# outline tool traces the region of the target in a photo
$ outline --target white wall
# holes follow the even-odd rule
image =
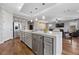
[[[0,9],[0,42],[2,38],[2,14]]]
[[[79,29],[79,19],[77,22],[77,29]]]
[[[64,31],[67,32],[69,31],[69,22],[65,22],[64,25]]]
[[[76,30],[78,30],[79,28],[78,24],[79,26],[79,22],[77,21],[72,21],[70,22],[65,22],[64,25],[64,30],[65,32],[69,31],[69,29],[71,25],[75,25],[76,26]]]
[[[0,9],[0,33],[1,31],[0,36],[0,43],[3,43],[5,41],[13,38],[13,15],[10,13],[1,8]]]

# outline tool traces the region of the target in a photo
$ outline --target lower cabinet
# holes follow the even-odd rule
[[[32,41],[32,48],[34,52],[38,55],[43,55],[44,53],[44,44],[43,40],[44,42],[44,37],[40,35],[34,34],[32,36],[33,40]]]
[[[20,40],[24,42],[25,42],[25,32],[21,32],[20,35]]]
[[[27,32],[21,32],[20,36],[20,40],[24,42],[28,47],[32,48],[32,34]]]
[[[25,43],[26,43],[28,47],[32,48],[32,34],[30,33],[26,33],[25,36]]]
[[[32,48],[34,52],[38,55],[44,55],[42,54],[47,55],[53,55],[54,53],[54,45],[53,41],[54,43],[53,38],[43,36],[35,34],[33,34],[32,37],[33,37],[32,44]]]
[[[21,34],[20,40],[21,38],[21,42],[22,41],[29,47],[34,51],[32,52],[34,52],[38,55],[54,55],[55,53],[55,49],[56,51],[55,46],[54,39],[52,38],[43,36],[38,34],[33,34],[29,33],[25,32],[27,33],[23,32]]]
[[[53,39],[48,37],[44,37],[44,55],[53,55],[54,53],[53,54],[54,49],[53,51],[54,48],[53,47],[54,43],[53,45]]]

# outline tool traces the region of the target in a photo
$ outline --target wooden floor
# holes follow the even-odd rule
[[[72,38],[72,43],[70,39],[63,39],[63,54],[66,55],[79,55],[79,38]]]
[[[33,54],[31,50],[24,44],[18,39],[13,39],[9,40],[2,44],[0,44],[0,55],[32,55]]]
[[[0,55],[33,55],[33,52],[23,43],[17,38],[16,39],[12,39],[5,42],[4,43],[0,44]],[[70,39],[63,39],[63,50],[62,54],[65,55],[79,55],[79,38],[73,38],[72,42],[72,44]]]

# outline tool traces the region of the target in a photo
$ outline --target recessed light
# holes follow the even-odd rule
[[[36,11],[38,8],[35,8]]]
[[[33,22],[33,20],[30,21]]]
[[[45,3],[42,3],[42,5],[45,5]]]
[[[45,16],[42,16],[42,19],[45,19]]]
[[[57,20],[61,20],[61,18],[57,18]]]
[[[38,21],[37,17],[35,20],[36,21]]]
[[[51,25],[53,24],[49,24],[49,27],[53,26]]]
[[[32,13],[32,11],[29,12]]]
[[[58,23],[58,19],[56,17],[56,23]]]

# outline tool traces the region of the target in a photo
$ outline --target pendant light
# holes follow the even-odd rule
[[[30,21],[33,22],[33,20]]]
[[[38,21],[37,17],[35,20],[36,21]]]
[[[56,17],[56,23],[58,23],[58,19]]]
[[[42,19],[45,19],[45,16],[42,16]]]

